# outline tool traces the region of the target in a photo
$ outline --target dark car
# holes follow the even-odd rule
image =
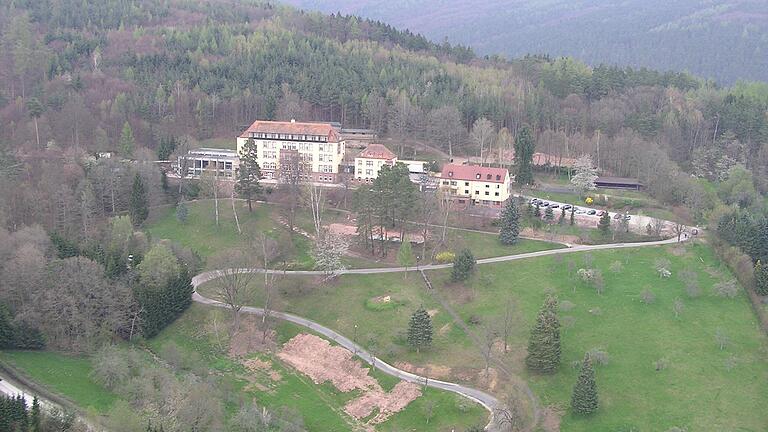
[[[566,204],[562,206],[562,209],[566,210],[570,210],[573,206],[568,204]]]
[[[618,213],[614,215],[613,219],[618,220],[622,218],[622,215]]]
[[[601,217],[607,213],[606,211],[602,210],[598,212],[597,215],[597,216],[601,216]]]
[[[597,213],[597,211],[593,209],[591,209],[586,213],[589,215],[596,215]]]
[[[553,209],[556,209],[560,207],[559,204],[555,204],[557,203],[550,205],[549,207]]]
[[[551,204],[550,203],[545,201],[546,202],[540,202],[540,205],[543,207],[547,207]]]

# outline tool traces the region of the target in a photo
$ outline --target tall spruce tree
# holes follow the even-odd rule
[[[513,199],[509,199],[506,204],[501,214],[500,223],[500,231],[499,238],[501,243],[505,245],[511,245],[516,243],[518,239],[520,230],[519,221],[520,216],[517,204]]]
[[[127,120],[123,126],[120,137],[119,141],[120,151],[123,157],[129,158],[133,156],[135,145],[135,141],[132,129]]]
[[[535,148],[535,145],[530,127],[526,125],[519,132],[514,145],[515,152],[516,182],[521,185],[533,184],[532,160]]]
[[[420,308],[411,315],[407,331],[407,343],[418,352],[422,348],[430,346],[432,342],[433,331],[431,318],[424,308]]]
[[[451,275],[451,280],[455,282],[467,280],[471,275],[473,273],[476,262],[475,257],[469,249],[463,249],[454,259]]]
[[[549,224],[553,224],[555,218],[553,209],[549,206],[545,208],[544,217],[545,221]]]
[[[129,216],[134,226],[138,227],[147,219],[149,212],[149,205],[147,191],[140,175],[136,173],[133,181],[129,204]]]
[[[238,194],[247,200],[249,212],[252,212],[252,200],[262,192],[262,187],[260,183],[261,176],[260,167],[258,163],[257,149],[257,145],[253,139],[249,138],[244,144],[240,151],[240,164],[237,173],[237,179],[235,187]]]
[[[533,371],[541,373],[554,373],[559,366],[561,359],[560,332],[560,326],[557,314],[558,303],[555,297],[547,296],[540,310],[535,324],[531,332],[528,347],[528,354],[526,358],[526,366]]]
[[[589,354],[586,354],[581,366],[579,377],[573,390],[571,405],[573,413],[579,415],[589,415],[595,412],[598,408],[598,395],[594,370]]]
[[[598,228],[601,232],[604,235],[608,235],[610,231],[611,220],[609,215],[608,212],[604,212],[602,216],[600,218],[598,224]]]
[[[755,287],[758,294],[763,296],[768,295],[768,265],[763,265],[759,259],[754,268]]]

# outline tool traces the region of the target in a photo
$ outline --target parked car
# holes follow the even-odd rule
[[[597,213],[597,211],[593,209],[591,209],[587,211],[587,214],[590,215],[596,215]]]
[[[604,210],[600,210],[602,211],[597,212],[597,216],[600,216],[601,217],[607,213],[608,212]]]
[[[540,202],[541,206],[543,207],[547,207],[551,204],[549,202],[543,201],[545,202]]]
[[[580,209],[576,209],[578,210],[575,210],[575,214],[584,215],[582,214],[587,214],[588,212],[584,210]]]
[[[540,200],[536,198],[534,198],[530,200],[530,204],[532,205],[536,205]]]
[[[570,210],[573,206],[568,204],[566,204],[562,206],[562,209],[566,210]]]
[[[618,213],[616,213],[613,218],[613,219],[618,220],[622,218],[622,215]]]
[[[624,220],[629,221],[631,219],[631,215],[624,215]]]
[[[553,209],[556,209],[560,207],[559,204],[554,203],[549,206],[549,207]]]

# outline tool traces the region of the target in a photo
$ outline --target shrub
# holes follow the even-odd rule
[[[739,290],[735,280],[730,280],[715,284],[714,289],[716,295],[721,297],[732,298],[737,297]]]
[[[437,262],[441,264],[451,263],[453,262],[455,258],[455,254],[452,252],[448,251],[444,251],[437,254],[436,257]]]

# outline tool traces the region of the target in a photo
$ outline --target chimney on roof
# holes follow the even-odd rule
[[[296,121],[296,120],[292,118],[291,121],[291,123],[295,123]]]

